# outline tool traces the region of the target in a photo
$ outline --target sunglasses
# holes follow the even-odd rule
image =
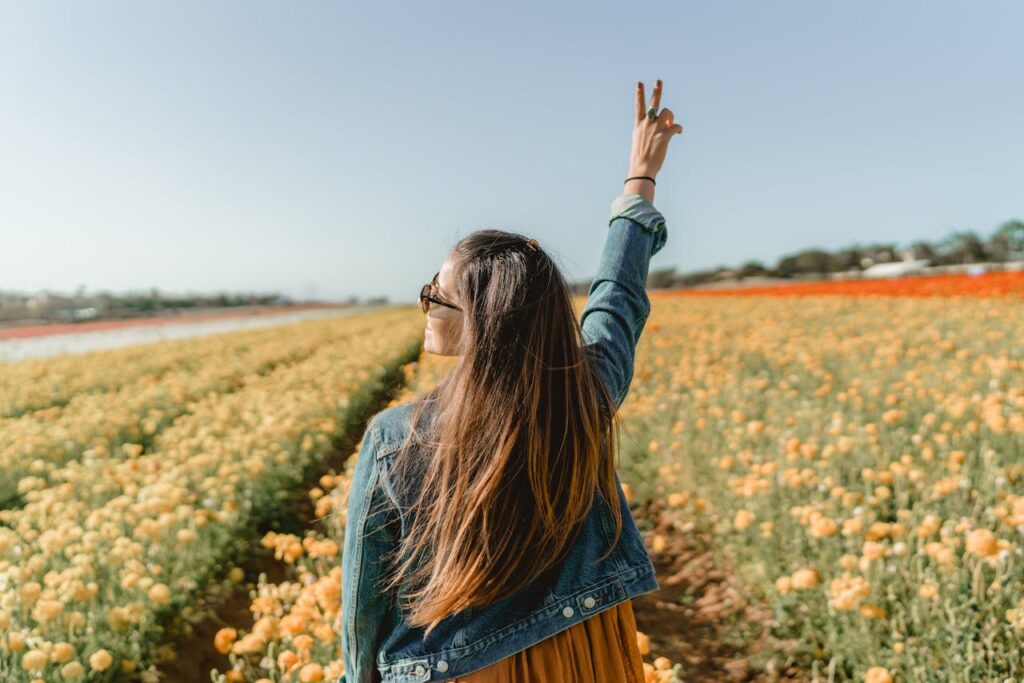
[[[463,311],[460,307],[437,298],[432,293],[436,284],[439,273],[437,273],[432,279],[430,283],[424,285],[421,289],[419,300],[421,308],[424,313],[429,313],[431,304],[435,304],[451,308],[458,311]]]

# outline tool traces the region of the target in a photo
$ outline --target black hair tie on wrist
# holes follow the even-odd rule
[[[625,182],[628,182],[629,180],[638,179],[643,179],[650,180],[656,187],[656,183],[654,178],[653,177],[645,176],[635,176],[637,177],[633,177],[627,178]]]

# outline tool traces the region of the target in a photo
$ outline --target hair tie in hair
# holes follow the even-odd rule
[[[539,251],[539,246],[538,241],[532,238],[526,241],[526,245],[534,251]]]

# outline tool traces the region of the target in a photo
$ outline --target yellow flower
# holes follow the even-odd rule
[[[883,667],[873,666],[866,671],[864,683],[893,683],[893,678],[889,671]]]
[[[48,623],[58,618],[62,612],[64,607],[63,603],[58,600],[48,600],[42,599],[37,602],[33,612],[33,618],[37,621],[43,623]]]
[[[184,528],[177,531],[176,536],[177,543],[188,544],[194,542],[198,537],[195,531],[187,528]]]
[[[831,519],[825,516],[820,516],[812,522],[809,533],[813,537],[828,537],[834,535],[838,530],[838,525]]]
[[[803,568],[795,572],[792,576],[792,585],[794,589],[801,590],[808,589],[818,585],[820,578],[818,572],[812,568]]]
[[[735,528],[739,530],[743,530],[749,527],[754,520],[755,517],[753,513],[745,509],[741,509],[736,512],[733,523]]]
[[[688,502],[690,497],[689,493],[683,492],[674,492],[668,496],[667,502],[670,507],[680,507],[684,505]]]
[[[981,528],[971,531],[968,535],[966,541],[966,550],[982,557],[987,557],[996,555],[999,550],[996,536],[991,530]]]
[[[22,668],[30,672],[36,672],[43,671],[49,661],[45,653],[37,649],[31,649],[22,656],[21,663]]]
[[[838,562],[842,569],[851,570],[858,566],[859,562],[858,556],[848,553],[841,556]]]
[[[84,667],[79,661],[73,661],[67,663],[60,668],[60,675],[63,680],[72,682],[82,680],[87,675]]]
[[[862,548],[862,553],[863,557],[870,561],[884,558],[886,554],[886,546],[883,544],[871,541],[865,541]]]
[[[74,648],[70,643],[64,642],[55,643],[51,656],[51,660],[58,663],[66,663],[74,657],[75,652]]]
[[[284,650],[278,654],[277,661],[277,665],[280,670],[286,673],[290,673],[295,666],[297,666],[300,660],[297,654],[290,650]]]
[[[105,649],[100,649],[92,654],[89,658],[90,667],[95,671],[105,671],[112,665],[113,659],[110,653]]]
[[[13,632],[8,634],[7,639],[7,648],[13,652],[19,652],[25,647],[25,637],[19,633]]]
[[[865,539],[869,541],[877,541],[887,536],[890,532],[890,524],[883,522],[874,522],[865,533]]]
[[[651,539],[651,548],[653,552],[658,553],[664,552],[667,547],[667,542],[665,536],[661,534],[655,534]]]
[[[317,663],[309,663],[302,667],[299,674],[299,679],[300,683],[318,683],[324,680],[324,675],[322,666]]]
[[[305,620],[303,616],[299,614],[292,613],[285,616],[281,619],[280,624],[283,631],[292,635],[297,635],[303,632],[305,627]]]
[[[637,645],[641,655],[648,655],[650,652],[650,639],[648,635],[640,631],[636,632]]]
[[[870,594],[870,586],[862,577],[849,575],[848,571],[830,582],[831,605],[837,609],[845,611],[853,609],[865,598]]]
[[[857,516],[846,520],[844,520],[842,527],[842,534],[845,536],[850,536],[863,530],[863,520]]]
[[[885,609],[879,606],[867,604],[862,604],[859,609],[861,614],[866,617],[876,619],[885,617],[887,613]]]
[[[154,603],[158,605],[163,605],[167,604],[171,596],[170,588],[165,584],[161,583],[157,583],[150,588],[147,594],[148,598]]]

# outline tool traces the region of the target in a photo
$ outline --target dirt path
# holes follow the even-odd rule
[[[780,647],[777,642],[771,645],[767,634],[772,617],[769,609],[745,597],[746,590],[734,572],[723,566],[717,566],[709,538],[687,523],[680,524],[678,518],[665,514],[658,505],[634,511],[636,520],[649,519],[655,521],[651,534],[660,534],[668,541],[662,552],[649,551],[656,569],[660,589],[635,598],[633,603],[638,629],[651,638],[651,653],[645,660],[661,655],[682,666],[686,682],[807,681],[795,668],[783,670],[777,660],[758,655],[767,649]],[[753,662],[770,659],[766,666],[758,666]]]
[[[693,529],[679,529],[677,524],[656,510],[641,510],[634,513],[639,520],[649,514],[657,518],[653,533],[665,534],[669,543],[664,551],[651,554],[662,588],[634,599],[633,604],[639,630],[651,638],[651,651],[645,662],[662,655],[683,665],[684,681],[719,683],[789,681],[804,683],[808,679],[795,669],[781,670],[780,665],[756,666],[750,661],[770,643],[765,634],[772,614],[766,608],[744,598],[743,589],[733,574],[716,565],[708,538]],[[210,669],[229,669],[229,660],[213,648],[214,636],[220,628],[231,627],[247,631],[253,623],[248,592],[244,584],[233,592],[222,596],[207,596],[198,606],[207,616],[194,626],[191,637],[179,637],[173,644],[179,658],[161,665],[162,683],[191,683],[208,680]],[[244,564],[247,580],[255,581],[260,572],[265,572],[270,582],[286,580],[286,565],[274,558],[271,550],[257,546]],[[312,507],[303,491],[293,499],[295,528],[280,531],[302,534],[304,520],[312,518]],[[340,449],[335,458],[343,458],[344,449]],[[339,472],[341,464],[335,460],[334,466]]]
[[[342,436],[334,441],[330,453],[307,474],[305,484],[297,487],[271,516],[269,522],[261,523],[256,533],[251,536],[246,555],[233,557],[228,565],[242,568],[246,574],[243,582],[226,591],[220,590],[218,583],[195,602],[198,618],[191,623],[191,633],[177,631],[167,639],[175,657],[157,664],[161,683],[200,683],[210,681],[210,673],[214,668],[224,672],[231,668],[230,659],[215,648],[214,637],[219,629],[229,627],[249,632],[254,623],[248,585],[256,586],[261,572],[266,574],[268,583],[274,584],[293,579],[287,564],[275,558],[273,550],[262,546],[259,541],[269,531],[303,537],[316,518],[315,506],[309,496],[310,489],[317,485],[322,476],[332,470],[336,473],[344,472],[346,461],[355,450],[370,418],[384,408],[404,383],[406,373],[400,368],[378,397],[376,403],[367,409],[360,422],[347,427]]]
[[[354,450],[363,430],[358,428],[351,432],[349,437],[336,444],[331,454],[309,479],[309,484],[296,490],[278,516],[279,521],[263,526],[251,545],[248,556],[234,558],[233,564],[245,570],[245,580],[228,592],[210,590],[195,605],[202,619],[192,625],[190,635],[179,634],[171,641],[173,650],[177,655],[174,659],[160,663],[161,683],[196,683],[209,681],[211,669],[226,671],[231,667],[228,656],[220,653],[214,646],[214,637],[219,629],[229,627],[248,632],[254,623],[248,584],[256,584],[261,572],[266,574],[268,583],[275,584],[292,579],[287,564],[275,558],[273,550],[260,545],[258,541],[268,531],[296,534],[301,537],[310,526],[315,516],[314,506],[307,493],[320,477],[332,468],[337,472],[343,471],[344,462]]]
[[[804,683],[810,679],[794,668],[787,668],[761,653],[776,650],[781,646],[767,635],[772,613],[767,608],[745,597],[745,590],[735,573],[716,562],[709,538],[677,515],[668,514],[657,504],[634,510],[636,520],[652,519],[654,523],[651,534],[661,534],[668,541],[662,552],[650,552],[661,588],[632,600],[639,630],[650,637],[651,650],[645,662],[661,655],[682,666],[685,683],[787,682]],[[227,594],[208,594],[196,604],[203,619],[193,624],[190,636],[180,635],[172,642],[177,658],[160,664],[161,683],[194,683],[208,680],[211,669],[228,670],[231,662],[214,648],[214,636],[220,628],[231,627],[247,632],[253,624],[247,585],[264,572],[271,583],[287,580],[287,565],[275,559],[272,551],[254,543],[248,558],[236,558],[237,564],[245,569],[246,581]],[[275,523],[273,531],[302,535],[315,514],[305,487],[295,492],[280,519],[288,520],[286,524]],[[355,436],[338,445],[321,470],[343,471],[344,461],[355,447]],[[768,659],[767,666],[755,664]]]
[[[192,625],[192,632],[189,636],[179,635],[171,644],[177,655],[174,659],[161,663],[158,668],[161,674],[161,683],[197,683],[210,680],[210,670],[217,669],[224,671],[230,668],[230,660],[214,648],[214,637],[221,628],[251,629],[254,622],[250,608],[251,600],[246,582],[255,581],[261,571],[266,573],[269,582],[278,583],[287,579],[286,565],[274,558],[272,550],[257,546],[245,564],[246,580],[233,591],[223,594],[210,594],[198,599],[196,609],[205,616],[201,621]]]

